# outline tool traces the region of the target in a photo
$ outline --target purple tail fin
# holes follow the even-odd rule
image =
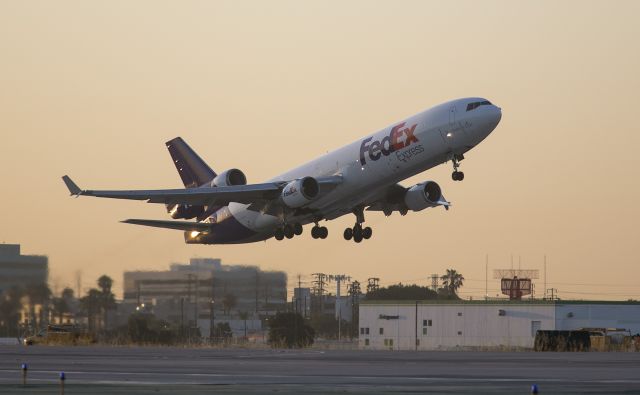
[[[200,186],[210,181],[217,175],[191,148],[182,138],[177,137],[165,143],[173,160],[177,170],[186,188],[192,188]]]

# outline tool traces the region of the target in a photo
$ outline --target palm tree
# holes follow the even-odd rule
[[[441,280],[444,288],[447,292],[449,296],[453,296],[457,297],[456,291],[463,285],[464,277],[454,269],[447,269],[447,273],[441,276]]]
[[[46,283],[37,283],[26,286],[25,293],[29,300],[29,308],[30,322],[33,326],[34,330],[43,324],[47,315],[51,295],[51,291]],[[35,313],[35,309],[39,304],[40,308],[39,317],[36,317]]]
[[[103,329],[107,327],[107,318],[108,310],[113,310],[116,306],[115,301],[115,297],[111,290],[113,284],[113,280],[107,275],[102,275],[97,281],[99,287],[101,291],[100,300],[100,307],[102,311],[102,319]]]

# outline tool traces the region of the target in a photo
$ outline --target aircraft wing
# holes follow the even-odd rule
[[[137,190],[82,190],[67,176],[61,177],[72,195],[79,196],[90,196],[106,198],[137,200],[145,200],[149,203],[176,204],[203,205],[225,205],[231,202],[250,204],[269,202],[278,198],[282,190],[288,182],[271,182],[267,183],[233,186],[208,187],[179,189]],[[342,181],[342,177],[337,176],[316,179],[322,190],[330,190]]]
[[[180,221],[158,220],[132,219],[128,219],[120,222],[124,223],[140,225],[146,226],[163,228],[180,230],[187,231],[192,231],[205,232],[211,230],[211,224],[198,222]]]

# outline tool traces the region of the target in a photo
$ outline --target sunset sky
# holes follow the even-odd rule
[[[113,277],[120,297],[123,270],[164,270],[173,262],[188,262],[189,257],[219,257],[227,264],[252,264],[287,272],[291,281],[300,273],[307,282],[313,272],[348,274],[364,283],[367,277],[380,277],[382,286],[397,282],[427,284],[429,275],[454,267],[467,278],[461,296],[483,297],[485,286],[485,256],[489,256],[489,270],[513,266],[541,270],[547,254],[547,288],[556,287],[561,298],[606,299],[640,298],[639,224],[640,216],[640,129],[637,118],[640,113],[640,2],[636,1],[245,1],[0,1],[0,208],[0,242],[20,243],[25,254],[48,254],[52,289],[74,284],[74,272],[81,270],[85,289],[103,272]],[[452,182],[447,164],[405,181],[406,186],[429,179],[437,181],[454,207],[399,215],[368,214],[367,222],[375,231],[372,239],[359,244],[342,240],[343,228],[354,225],[353,215],[330,222],[328,240],[313,240],[307,226],[304,236],[281,242],[273,240],[248,245],[214,246],[184,245],[182,232],[119,224],[125,218],[168,219],[164,206],[128,201],[70,197],[60,177],[68,173],[81,187],[97,189],[177,188],[182,185],[163,142],[180,135],[217,171],[241,167],[250,182],[259,182],[443,101],[468,96],[483,96],[502,108],[503,118],[497,129],[462,162],[465,182]],[[489,295],[499,293],[490,271]],[[535,288],[539,297],[543,290],[542,277]]]

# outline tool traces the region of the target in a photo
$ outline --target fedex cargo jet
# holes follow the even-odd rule
[[[395,123],[388,127],[295,168],[264,183],[247,184],[245,174],[239,169],[230,169],[217,174],[179,137],[165,143],[186,188],[179,189],[135,190],[82,190],[66,175],[63,179],[71,194],[120,199],[144,200],[150,203],[164,204],[173,220],[127,219],[125,223],[180,230],[184,231],[185,243],[204,244],[235,244],[261,241],[274,237],[278,240],[289,239],[302,234],[304,225],[312,223],[311,236],[316,239],[326,239],[329,229],[319,224],[352,213],[355,217],[355,226],[344,230],[344,238],[358,243],[372,236],[372,228],[363,226],[366,211],[381,211],[387,216],[395,212],[405,215],[409,211],[417,211],[440,206],[448,209],[450,204],[443,196],[440,186],[434,181],[429,180],[407,187],[397,184],[403,180],[449,161],[453,164],[452,180],[463,181],[464,175],[458,168],[466,153],[486,138],[497,126],[501,118],[501,109],[483,98],[466,98],[447,102]]]

